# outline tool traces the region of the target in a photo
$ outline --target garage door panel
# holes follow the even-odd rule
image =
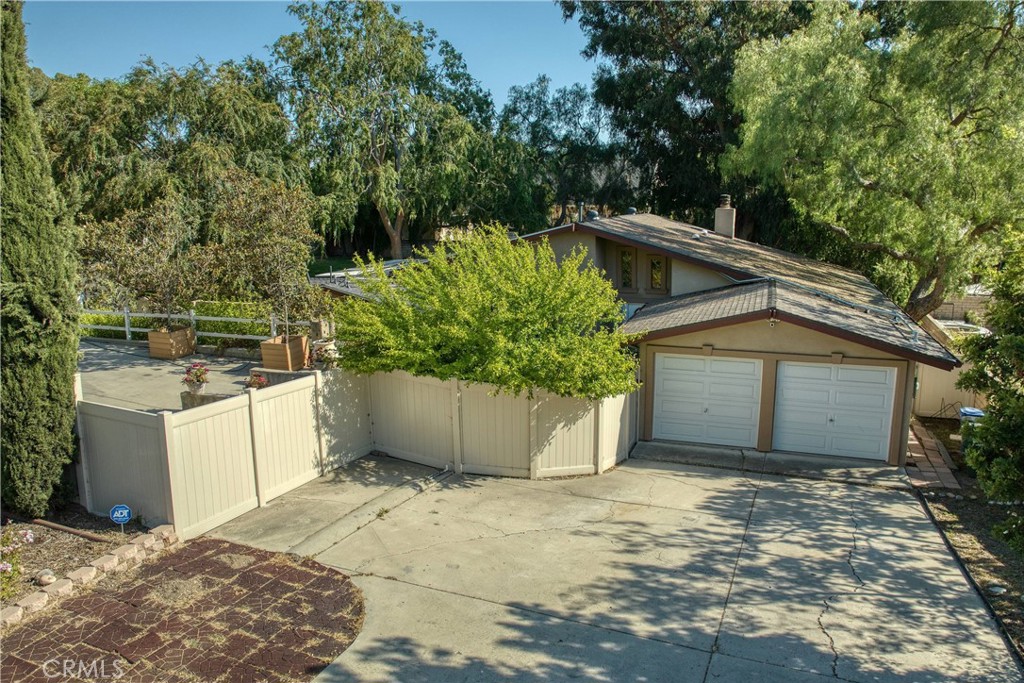
[[[888,455],[894,401],[896,370],[890,367],[860,366],[780,362],[777,383],[773,447],[779,450],[885,460]]]
[[[891,409],[891,395],[879,395],[878,391],[866,391],[855,389],[837,389],[834,395],[833,404],[839,408],[862,409],[873,411],[886,410]]]
[[[780,368],[780,377],[826,382],[830,383],[832,380],[832,370],[830,365],[793,364],[783,363]]]
[[[738,383],[713,381],[709,383],[708,390],[708,397],[714,399],[718,398],[735,399],[741,399],[749,401],[759,400],[760,388],[760,383]]]
[[[890,372],[888,368],[880,367],[881,368],[858,367],[845,366],[839,365],[837,374],[839,381],[845,383],[857,383],[866,384],[884,387],[888,385]]]
[[[663,378],[661,384],[662,393],[674,395],[687,395],[700,397],[704,396],[706,389],[706,385],[702,378],[692,378],[677,376]]]
[[[662,362],[661,369],[667,371],[677,370],[702,373],[706,371],[706,360],[708,359],[688,356],[658,354]]]
[[[663,399],[660,403],[658,414],[666,416],[679,415],[697,416],[703,414],[704,410],[704,402],[699,400],[695,401],[683,400]]]
[[[737,443],[751,443],[756,440],[756,433],[749,427],[745,428],[731,424],[716,424],[712,423],[707,425],[706,431],[702,441],[708,443],[724,445],[733,445]]]
[[[682,421],[670,418],[662,418],[659,422],[659,438],[663,438],[687,441],[701,441],[705,432],[705,427],[703,423],[692,421]]]
[[[781,434],[777,434],[774,447],[779,450],[787,450],[799,452],[824,452],[828,449],[829,437],[824,432],[816,431],[788,430]]]
[[[834,417],[832,425],[834,430],[839,431],[849,434],[854,434],[864,432],[878,433],[883,429],[887,429],[888,421],[883,416],[876,414],[840,413],[836,413]]]
[[[888,444],[887,440],[851,435],[841,437],[837,435],[832,438],[831,449],[835,455],[860,458],[883,459],[887,457]]]
[[[653,422],[653,438],[745,447],[755,445],[760,411],[761,361],[743,359],[713,358],[660,353],[655,355]]]
[[[823,429],[828,426],[829,415],[826,411],[820,410],[802,410],[800,411],[789,411],[780,415],[776,422],[776,431],[788,429],[809,429],[814,430]]]
[[[721,403],[709,402],[707,405],[707,411],[706,415],[709,420],[719,419],[734,420],[740,420],[748,423],[756,420],[759,407],[754,405],[739,403]]]
[[[760,362],[752,360],[744,360],[712,358],[710,366],[710,372],[717,376],[736,376],[755,379],[760,377]]]
[[[799,386],[797,387],[786,387],[778,392],[777,401],[783,401],[790,404],[803,404],[809,406],[816,406],[829,405],[831,398],[831,391],[828,387],[819,388],[811,386]]]

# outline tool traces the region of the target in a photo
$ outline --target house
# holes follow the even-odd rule
[[[593,218],[523,236],[530,240],[547,239],[558,256],[582,246],[593,263],[606,272],[633,315],[623,325],[624,331],[643,335],[638,340],[641,380],[641,438],[880,460],[896,466],[904,463],[917,363],[949,370],[961,362],[859,273],[733,237],[736,213],[724,196],[713,231],[649,214],[633,213],[610,218]]]

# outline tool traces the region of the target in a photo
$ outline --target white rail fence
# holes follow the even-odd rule
[[[196,336],[201,337],[250,340],[258,341],[267,339],[268,335],[257,335],[208,331],[199,329],[199,324],[205,322],[213,322],[268,325],[269,329],[269,337],[278,336],[278,327],[283,321],[279,320],[276,315],[271,314],[269,318],[241,318],[197,315],[193,309],[186,314],[149,313],[132,311],[127,307],[119,311],[108,310],[82,309],[81,314],[122,318],[123,323],[118,325],[79,323],[82,329],[123,332],[125,340],[132,340],[132,333],[147,333],[158,327],[133,327],[133,318],[180,321],[185,321],[196,330]],[[288,321],[288,326],[307,327],[311,325],[310,321]]]
[[[601,473],[627,457],[637,438],[637,393],[590,402],[538,393],[534,398],[494,395],[494,387],[415,377],[400,372],[368,376],[337,371],[311,373],[299,379],[184,411],[153,414],[78,400],[78,414],[81,454],[79,481],[82,502],[92,513],[105,514],[114,504],[127,503],[148,523],[171,523],[184,539],[195,537],[376,449],[413,462],[458,472],[532,478]]]

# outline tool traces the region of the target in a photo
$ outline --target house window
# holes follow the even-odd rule
[[[634,253],[632,249],[621,249],[619,252],[619,284],[622,289],[630,289],[634,288]]]
[[[666,291],[665,262],[664,256],[652,256],[649,258],[650,286],[650,290],[660,292]]]

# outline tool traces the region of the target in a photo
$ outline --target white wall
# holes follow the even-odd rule
[[[537,392],[534,397],[499,394],[494,386],[416,377],[400,372],[362,377],[339,371],[317,373],[185,411],[154,414],[78,401],[82,451],[81,479],[88,510],[105,515],[114,504],[127,503],[148,524],[172,523],[183,539],[193,538],[374,449],[421,464],[468,473],[530,478],[599,473],[625,458],[636,441],[637,394],[590,402]]]
[[[915,415],[922,417],[938,416],[956,418],[960,415],[956,403],[964,407],[975,407],[982,408],[986,405],[985,398],[974,393],[957,389],[955,385],[962,371],[972,366],[968,362],[962,367],[947,371],[918,363],[916,392],[913,403],[913,411]]]

